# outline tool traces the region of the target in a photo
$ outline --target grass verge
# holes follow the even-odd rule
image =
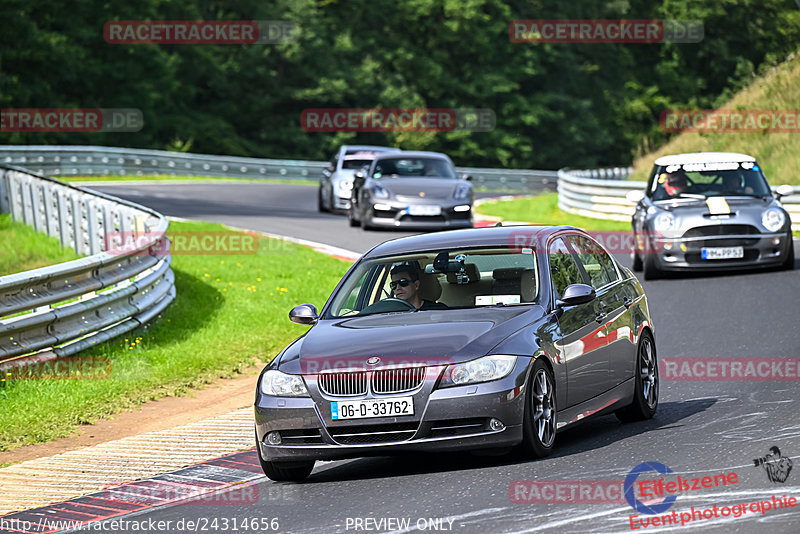
[[[69,435],[77,425],[86,424],[161,397],[182,394],[222,377],[233,377],[249,367],[270,361],[282,347],[308,329],[288,321],[287,312],[297,304],[309,302],[321,306],[350,264],[303,247],[274,239],[260,238],[257,253],[246,255],[175,255],[173,261],[177,292],[176,300],[155,322],[87,351],[81,355],[110,358],[112,366],[111,377],[103,380],[21,380],[9,382],[0,391],[3,419],[0,429],[0,452],[27,444],[41,443]],[[224,226],[210,223],[171,223],[170,230],[178,232],[227,232]]]
[[[0,214],[0,257],[0,276],[24,271],[79,258],[71,249],[62,247],[58,239],[37,232],[32,228],[22,223],[12,221],[11,214]]]
[[[565,212],[558,208],[558,193],[547,192],[533,197],[526,197],[512,200],[483,203],[477,208],[478,213],[489,216],[499,217],[507,221],[522,221],[540,224],[557,225],[570,225],[587,230],[608,231],[631,231],[631,223],[589,218]]]
[[[57,179],[66,183],[81,183],[90,182],[105,183],[128,182],[186,182],[191,183],[214,182],[253,183],[289,184],[298,185],[318,185],[318,181],[314,180],[297,180],[277,178],[245,178],[210,176],[176,175],[156,174],[139,176],[131,175],[111,175],[99,176],[95,175],[77,176],[56,176]]]

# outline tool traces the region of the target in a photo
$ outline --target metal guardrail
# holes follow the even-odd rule
[[[277,178],[297,180],[318,181],[328,162],[252,158],[195,154],[163,151],[94,146],[22,146],[0,145],[0,164],[21,166],[42,174],[55,176],[114,175],[144,176],[153,174],[234,177],[253,179]],[[457,167],[458,173],[471,173],[476,186],[495,190],[524,192],[546,189],[555,190],[557,179],[557,171]]]
[[[39,355],[45,358],[67,356],[145,324],[169,305],[175,298],[174,276],[170,267],[171,256],[165,243],[168,222],[164,216],[148,208],[107,195],[64,184],[24,169],[0,165],[0,212],[10,213],[15,221],[23,222],[37,230],[60,239],[62,244],[87,257],[59,264],[0,277],[0,363],[6,365],[20,357]],[[128,248],[119,248],[120,242],[109,237],[133,237]]]
[[[634,181],[626,179],[632,171],[629,167],[608,169],[577,170],[563,169],[558,171],[558,202],[560,210],[587,217],[629,222],[636,206],[627,200],[626,195],[631,190],[644,190],[647,184],[645,181]],[[782,197],[781,202],[792,219],[792,229],[800,232],[800,187],[794,186],[794,194]],[[772,187],[773,191],[778,187]]]

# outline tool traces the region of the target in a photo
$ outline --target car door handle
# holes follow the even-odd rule
[[[623,305],[624,305],[626,309],[629,309],[632,304],[633,304],[633,300],[629,297],[625,297],[623,301]]]
[[[606,316],[606,313],[598,313],[595,318],[596,322],[601,323],[602,323]]]

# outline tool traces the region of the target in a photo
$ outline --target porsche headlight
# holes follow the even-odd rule
[[[389,192],[386,188],[379,184],[375,184],[373,187],[373,194],[374,198],[385,199],[389,199]]]
[[[491,355],[460,364],[451,365],[446,369],[440,385],[443,387],[464,385],[491,381],[500,379],[510,374],[516,362],[517,357],[512,355]]]
[[[775,208],[768,208],[762,215],[762,224],[768,231],[775,232],[779,230],[784,226],[786,219],[782,210]]]
[[[337,188],[340,193],[344,194],[349,194],[353,187],[353,179],[342,179],[336,183]]]
[[[663,212],[656,216],[653,223],[654,225],[654,230],[658,232],[663,233],[674,229],[676,224],[675,218],[671,213],[667,212]]]
[[[297,375],[291,375],[275,370],[269,370],[262,375],[260,387],[262,394],[270,396],[287,397],[309,397],[308,392],[301,376]]]
[[[455,200],[463,200],[468,198],[471,189],[469,185],[462,183],[456,188],[454,195]]]

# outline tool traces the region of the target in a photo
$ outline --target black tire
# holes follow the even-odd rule
[[[526,389],[525,406],[523,414],[523,441],[521,446],[522,452],[526,455],[540,458],[548,456],[553,451],[557,425],[557,413],[555,401],[555,389],[553,375],[549,368],[541,358],[535,361]]]
[[[322,187],[321,185],[318,190],[317,207],[318,211],[322,213],[322,212],[326,212],[330,210],[325,208],[323,200]]]
[[[354,216],[354,214],[355,208],[354,208],[351,203],[351,206],[348,211],[348,220],[349,226],[353,227],[357,227],[361,225],[360,221],[356,220]]]
[[[644,331],[637,346],[633,400],[631,404],[616,411],[615,414],[620,421],[627,422],[646,420],[652,418],[656,412],[658,405],[659,386],[658,363],[655,344],[649,332]]]
[[[781,270],[794,270],[794,251],[793,236],[790,230],[789,237],[789,242],[790,242],[788,254],[784,261],[781,265]]]
[[[654,253],[646,253],[643,263],[643,275],[645,280],[653,280],[657,279],[661,276],[661,272],[656,263],[656,259]]]
[[[635,249],[632,254],[632,270],[635,272],[641,272],[643,268],[643,263],[639,255]]]
[[[265,461],[261,456],[260,451],[260,447],[257,443],[256,448],[260,464],[265,475],[272,480],[278,482],[300,482],[305,480],[311,473],[315,465],[315,461],[289,462],[279,462]]]

